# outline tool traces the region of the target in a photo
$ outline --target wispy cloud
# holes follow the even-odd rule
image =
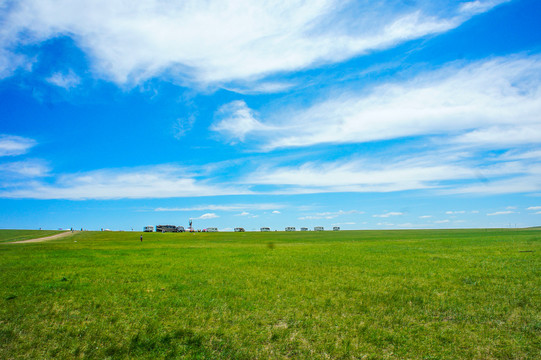
[[[12,156],[21,155],[27,153],[32,147],[36,146],[37,142],[32,139],[24,137],[9,135],[0,135],[0,156]]]
[[[175,138],[179,139],[186,135],[192,128],[195,122],[195,118],[194,114],[190,115],[185,118],[177,118],[173,125],[174,135]]]
[[[334,212],[323,212],[317,213],[313,215],[309,215],[301,217],[299,217],[300,220],[304,220],[323,219],[333,219],[343,215],[358,214],[364,214],[364,211],[352,210],[347,211],[341,210]]]
[[[538,115],[541,111],[539,96],[541,92],[541,56],[513,56],[469,63],[455,62],[435,71],[423,73],[408,81],[381,85],[371,91],[343,90],[316,101],[312,106],[295,110],[289,109],[253,119],[259,126],[243,127],[242,137],[236,137],[242,142],[250,131],[255,135],[262,149],[271,150],[276,148],[308,146],[325,143],[357,143],[398,138],[410,136],[451,135],[448,141],[456,145],[469,146],[507,146],[511,144],[538,144],[541,139],[541,128]],[[276,132],[284,135],[276,138]]]
[[[49,77],[45,80],[50,83],[56,86],[63,88],[67,90],[77,87],[81,81],[80,77],[75,74],[71,69],[67,73],[57,72],[54,73]]]
[[[205,181],[199,181],[194,178],[187,177],[185,171],[179,167],[162,165],[160,166],[131,169],[100,170],[76,174],[67,174],[56,178],[52,183],[40,181],[32,181],[23,183],[7,184],[0,192],[0,197],[7,198],[61,199],[71,199],[75,200],[94,199],[145,198],[197,197],[215,195],[247,194],[251,192],[244,188],[212,185]]]
[[[386,218],[394,216],[400,216],[405,214],[401,212],[386,212],[388,213],[378,214],[373,215],[373,217],[380,218]]]
[[[253,110],[249,109],[244,101],[234,101],[221,107],[217,112],[215,116],[215,123],[211,126],[211,130],[219,132],[223,134],[228,138],[237,140],[244,141],[246,134],[256,131],[267,131],[273,129],[262,124],[255,119]]]
[[[432,223],[438,224],[441,224],[450,223],[450,220],[446,219],[444,220],[437,220]]]
[[[515,172],[511,172],[507,175],[515,174],[515,176],[508,176],[504,178],[490,181],[486,181],[479,183],[472,183],[445,189],[439,192],[443,194],[463,194],[486,195],[502,194],[523,193],[535,193],[541,191],[541,168],[538,163],[527,168],[527,164],[523,164],[524,168]]]
[[[541,206],[530,206],[532,207],[528,207],[527,210],[535,211],[537,210],[541,210]]]
[[[413,153],[405,157],[400,156],[392,158],[388,157],[383,161],[374,161],[370,157],[362,158],[339,159],[332,161],[312,161],[290,166],[283,166],[269,162],[255,170],[242,179],[241,183],[255,185],[266,185],[277,187],[276,193],[356,192],[381,192],[428,189],[451,193],[468,193],[474,189],[481,193],[495,191],[499,181],[515,181],[514,185],[507,188],[507,192],[528,191],[541,185],[541,180],[531,181],[541,169],[541,164],[517,161],[506,162],[496,158],[486,165],[481,157],[475,157],[473,153],[459,153],[452,151],[433,151],[429,154]],[[454,184],[458,180],[470,180]],[[480,186],[480,177],[485,180]]]
[[[50,168],[44,161],[38,160],[27,160],[23,161],[19,161],[0,164],[0,179],[2,180],[24,178],[34,178],[48,176],[50,172]]]
[[[258,79],[273,73],[303,69],[326,63],[334,63],[375,50],[388,48],[409,40],[445,32],[458,26],[473,16],[489,10],[503,1],[475,1],[447,7],[448,11],[435,14],[425,1],[413,1],[406,5],[388,1],[382,6],[375,7],[370,4],[329,0],[270,2],[236,1],[232,2],[214,1],[140,1],[135,4],[117,0],[68,1],[64,0],[22,0],[11,5],[4,15],[0,43],[12,57],[3,56],[6,70],[12,68],[16,49],[21,45],[34,44],[61,36],[70,36],[88,55],[95,73],[120,84],[139,83],[153,77],[165,74],[176,81],[207,84]]]
[[[194,219],[202,219],[200,220],[211,219],[218,218],[219,216],[214,213],[206,213]]]
[[[202,211],[206,210],[217,211],[231,211],[254,210],[267,210],[286,207],[284,204],[272,203],[254,203],[250,204],[235,204],[215,205],[211,204],[207,205],[201,205],[189,207],[173,208],[166,208],[160,207],[155,209],[154,211],[163,212],[170,212],[193,211]],[[281,213],[278,211],[273,211],[273,213]]]
[[[2,48],[4,44],[2,40],[0,40],[0,79],[12,76],[18,69],[22,69],[26,71],[30,71],[35,60],[36,59],[29,58],[23,55],[15,53],[6,49]]]
[[[188,168],[168,164],[135,168],[98,170],[74,174],[55,174],[43,163],[23,161],[17,165],[3,165],[4,172],[25,171],[27,175],[48,174],[47,178],[13,182],[5,181],[0,187],[0,198],[74,199],[159,198],[194,197],[221,195],[264,194],[299,194],[345,192],[385,192],[427,189],[437,194],[481,194],[541,191],[541,164],[530,160],[504,161],[495,156],[486,165],[482,156],[475,158],[470,154],[448,155],[444,152],[433,151],[430,155],[414,154],[389,158],[384,162],[368,158],[303,163],[293,166],[284,166],[271,159],[262,167],[247,171],[246,175],[224,179],[220,174],[224,171],[222,167],[205,166],[203,170],[196,167]],[[158,207],[155,211],[171,211],[216,210],[247,212],[254,210],[278,211],[286,205],[277,203],[259,204],[213,204],[184,207]],[[322,218],[332,218],[353,212],[344,210],[336,212],[321,212],[306,215]],[[460,210],[448,212],[449,215],[464,213]],[[299,211],[315,211],[312,209],[299,209]],[[481,172],[483,181],[478,180]]]
[[[298,220],[315,220],[322,219],[322,217],[320,216],[314,216],[308,215],[306,216],[298,217]]]
[[[499,211],[491,213],[487,213],[487,216],[492,216],[505,215],[517,213],[514,211],[506,210],[508,211]]]

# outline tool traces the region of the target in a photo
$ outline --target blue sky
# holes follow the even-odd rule
[[[186,225],[191,217],[196,228],[217,227],[222,231],[238,227],[254,230],[264,226],[282,230],[285,226],[361,229],[520,227],[541,225],[541,4],[538,0],[434,1],[244,1],[108,1],[29,0],[0,2],[0,228],[67,228],[139,230],[146,225],[167,224]]]

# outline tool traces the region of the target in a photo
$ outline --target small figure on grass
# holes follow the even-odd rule
[[[141,233],[140,238],[140,242],[144,241],[143,240],[143,236]]]

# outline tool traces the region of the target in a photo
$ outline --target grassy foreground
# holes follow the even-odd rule
[[[139,233],[86,232],[50,242],[12,245],[0,244],[0,359],[7,359],[108,359],[143,358],[249,359],[288,358],[325,359],[532,359],[541,357],[541,230],[350,231],[315,233],[251,233],[145,234],[143,243],[139,241]]]
[[[45,237],[57,234],[64,231],[48,230],[0,230],[0,242],[6,242],[19,241]]]

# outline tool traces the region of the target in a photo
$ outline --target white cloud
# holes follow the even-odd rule
[[[225,87],[228,90],[239,93],[245,95],[254,95],[267,93],[278,93],[286,91],[296,86],[298,84],[290,82],[267,82],[263,81],[258,83],[249,82],[249,81],[243,84],[237,84],[237,86]]]
[[[244,101],[234,101],[221,107],[215,115],[216,120],[210,129],[226,135],[229,139],[237,139],[243,142],[247,133],[261,131],[267,131],[272,129],[264,125],[255,119],[255,115],[253,111],[249,109]]]
[[[458,179],[465,179],[474,177],[474,171],[468,166],[448,163],[441,157],[432,159],[421,157],[416,158],[411,157],[407,159],[389,159],[386,163],[374,162],[369,159],[363,159],[346,161],[340,160],[332,162],[309,162],[295,166],[277,166],[265,165],[250,173],[242,182],[248,184],[282,185],[281,191],[287,193],[288,189],[293,193],[328,192],[374,192],[396,191],[416,189],[426,189],[436,187],[438,181]]]
[[[252,131],[264,149],[270,150],[277,148],[306,146],[325,143],[356,143],[399,138],[408,136],[437,135],[453,136],[448,141],[457,146],[507,146],[515,144],[540,144],[541,137],[541,55],[531,56],[513,56],[480,61],[469,64],[459,62],[450,64],[438,70],[421,74],[408,81],[384,84],[372,89],[370,93],[345,90],[317,100],[308,108],[281,110],[257,122],[257,127],[245,127],[238,139],[242,141]]]
[[[179,167],[165,165],[132,169],[100,170],[83,173],[62,175],[57,178],[53,183],[33,181],[20,184],[4,185],[4,189],[0,190],[0,197],[7,198],[61,199],[71,199],[75,200],[94,199],[147,198],[196,197],[218,195],[247,194],[252,193],[245,188],[210,185],[207,181],[199,181],[186,175],[186,171]]]
[[[447,220],[438,220],[433,222],[436,224],[441,224],[448,223],[451,221],[449,220],[445,219]]]
[[[324,219],[333,219],[339,216],[351,214],[362,214],[365,212],[355,210],[351,210],[347,211],[340,210],[336,212],[326,212],[316,213],[315,215],[311,215],[305,216],[298,218],[301,220],[305,220]]]
[[[432,215],[422,215],[424,216],[419,216],[420,219],[423,219],[432,218]]]
[[[279,214],[282,212],[275,210],[271,212],[273,213],[271,214]]]
[[[322,217],[318,216],[311,216],[310,215],[306,216],[298,217],[299,220],[315,220],[322,219]]]
[[[448,215],[459,214],[463,214],[467,212],[465,211],[446,211],[445,213]]]
[[[372,164],[364,164],[360,162],[340,162],[328,163],[310,162],[294,167],[268,167],[261,168],[252,173],[245,181],[251,184],[280,185],[288,185],[315,188],[328,188],[332,187],[337,191],[343,190],[372,191],[389,191],[416,188],[426,188],[430,186],[421,183],[425,180],[445,179],[451,176],[456,177],[465,176],[464,169],[451,166],[436,166],[432,167],[410,166],[403,164],[388,164],[374,169]]]
[[[26,160],[22,161],[0,164],[0,178],[4,180],[11,178],[32,178],[48,176],[51,169],[42,161],[38,160]]]
[[[13,75],[18,68],[22,68],[23,70],[30,71],[33,65],[34,59],[29,59],[22,55],[16,54],[10,51],[0,48],[0,80]],[[0,46],[2,45],[0,41]]]
[[[427,153],[410,152],[407,156],[385,157],[385,161],[374,161],[374,157],[341,159],[330,161],[311,161],[290,166],[282,166],[270,160],[238,181],[248,186],[265,185],[270,187],[266,193],[279,194],[301,194],[331,192],[385,192],[415,190],[431,190],[435,193],[448,194],[475,193],[479,194],[529,192],[541,191],[541,162],[527,161],[505,161],[497,157],[487,158],[483,154],[464,152],[458,152],[454,149],[441,150],[436,148]]]
[[[387,218],[393,216],[400,216],[405,214],[401,212],[386,212],[388,213],[380,214],[373,215],[373,217],[380,218]]]
[[[175,138],[179,139],[184,136],[191,130],[195,121],[195,117],[192,113],[192,115],[190,115],[185,118],[177,118],[173,125],[174,135]]]
[[[21,155],[26,153],[33,147],[37,144],[35,140],[28,138],[18,136],[8,135],[0,135],[0,156],[12,156]]]
[[[212,219],[220,217],[214,213],[206,213],[202,215],[199,217],[193,219]]]
[[[537,210],[541,210],[541,206],[530,206],[532,207],[528,207],[527,210],[531,210],[533,211]]]
[[[488,1],[481,1],[477,0],[475,1],[465,2],[461,4],[460,8],[460,12],[461,11],[468,13],[482,13],[503,2],[498,0]]]
[[[481,129],[477,129],[456,137],[452,141],[458,144],[473,144],[476,146],[504,147],[523,144],[538,144],[541,140],[541,126],[537,124],[515,124],[513,125],[493,126]]]
[[[502,215],[506,215],[516,213],[516,212],[508,210],[509,211],[500,211],[491,213],[487,213],[487,216],[493,216]]]
[[[18,165],[3,166],[4,173],[19,169],[19,177],[26,171],[26,177],[47,175],[47,178],[18,181],[4,177],[4,183],[0,184],[0,197],[10,198],[65,199],[164,198],[251,194],[299,194],[341,192],[384,192],[426,189],[435,194],[461,194],[524,193],[541,191],[541,163],[531,159],[503,161],[497,156],[488,158],[474,154],[432,150],[427,156],[414,153],[375,161],[374,157],[342,159],[326,162],[322,161],[283,166],[276,162],[284,160],[268,158],[262,167],[247,170],[245,176],[225,180],[220,177],[224,169],[220,166],[210,166],[185,168],[165,164],[147,167],[90,171],[76,174],[52,174],[44,163],[26,161]],[[191,211],[196,210],[249,212],[253,210],[268,210],[274,213],[287,205],[272,203],[265,204],[215,204],[180,207],[156,208],[155,211]],[[331,219],[341,215],[363,213],[356,210],[329,212],[317,212],[313,207],[303,208],[299,209],[313,218]],[[463,211],[454,211],[448,215],[463,213]],[[226,166],[238,166],[235,161]]]
[[[541,159],[541,149],[531,150],[523,151],[525,150],[519,149],[515,149],[508,151],[504,154],[501,157],[502,160],[514,160]]]
[[[480,195],[501,194],[524,193],[533,193],[541,191],[541,169],[539,165],[522,170],[517,176],[509,176],[503,179],[500,179],[473,184],[458,186],[439,191],[441,194],[471,194]]]
[[[61,87],[67,90],[74,88],[79,85],[81,81],[80,77],[75,74],[72,70],[68,70],[70,71],[66,73],[57,72],[52,74],[46,81],[56,86]]]
[[[238,216],[247,216],[252,215],[248,212],[244,211],[242,213],[235,215]]]
[[[118,0],[22,0],[12,4],[2,19],[1,45],[8,49],[16,49],[22,45],[31,45],[62,36],[69,36],[88,55],[95,73],[121,84],[138,83],[165,73],[176,81],[207,84],[228,82],[234,80],[254,80],[273,73],[303,69],[326,63],[339,62],[374,50],[388,48],[405,41],[451,30],[477,14],[488,10],[504,1],[479,1],[451,6],[446,14],[432,14],[429,6],[424,1],[412,2],[403,6],[390,1],[376,7],[369,3],[326,0],[274,2],[234,1],[198,1],[142,0],[135,3]],[[17,65],[9,57],[3,56],[7,74]]]
[[[207,205],[201,205],[189,207],[179,208],[165,208],[161,207],[154,209],[154,211],[163,212],[174,212],[197,211],[211,210],[214,211],[237,211],[245,209],[258,210],[268,210],[278,208],[282,208],[286,206],[282,204],[272,203],[255,203],[253,204],[237,204],[215,205],[211,204]],[[273,211],[273,213],[280,213],[279,211]]]

